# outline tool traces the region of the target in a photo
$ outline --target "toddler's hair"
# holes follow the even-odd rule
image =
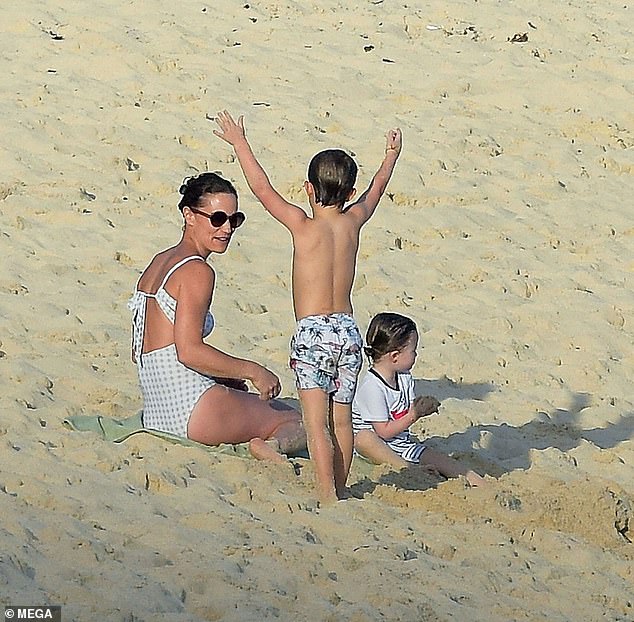
[[[211,172],[205,172],[197,176],[185,178],[179,189],[179,193],[183,196],[178,205],[179,209],[182,211],[184,207],[197,207],[201,198],[204,194],[233,194],[237,199],[237,192],[234,186],[227,180],[215,173]]]
[[[313,185],[315,192],[315,200],[323,206],[334,206],[341,208],[348,199],[354,187],[358,171],[356,163],[350,156],[340,149],[329,149],[320,152],[313,157],[308,167],[308,181]]]
[[[398,351],[405,347],[410,336],[418,330],[415,323],[412,319],[399,314],[386,312],[380,313],[373,317],[368,328],[366,336],[366,346],[363,350],[371,362],[376,362],[383,356],[389,352]]]

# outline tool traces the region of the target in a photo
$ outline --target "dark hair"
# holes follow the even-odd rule
[[[416,332],[417,328],[415,322],[411,319],[405,316],[399,314],[385,312],[387,313],[380,313],[373,317],[368,328],[366,336],[366,345],[364,352],[372,362],[375,362],[387,353],[400,350],[405,347],[412,334]]]
[[[315,190],[315,200],[323,206],[335,206],[341,208],[348,199],[356,181],[358,167],[350,155],[339,149],[329,149],[316,154],[310,162],[308,170],[308,180],[313,186]]]
[[[179,191],[182,197],[178,205],[179,209],[182,211],[184,207],[197,207],[203,194],[233,194],[237,199],[237,192],[234,186],[227,180],[212,172],[205,172],[197,176],[184,179]]]

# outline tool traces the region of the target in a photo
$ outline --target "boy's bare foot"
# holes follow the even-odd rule
[[[340,500],[337,495],[329,492],[327,493],[323,493],[319,494],[319,500],[320,506],[332,506],[336,504]]]
[[[288,462],[287,458],[280,453],[279,448],[279,443],[275,440],[266,441],[260,438],[253,438],[249,443],[249,450],[253,457],[259,460],[263,460],[273,462],[280,464],[284,464]]]

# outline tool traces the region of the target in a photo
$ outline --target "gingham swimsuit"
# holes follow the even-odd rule
[[[205,261],[203,257],[195,255],[185,258],[172,267],[167,273],[155,294],[138,291],[138,285],[127,306],[133,313],[133,331],[132,342],[137,364],[140,385],[143,396],[143,423],[144,427],[170,433],[186,438],[188,422],[194,407],[204,392],[216,384],[214,380],[187,367],[179,362],[174,343],[150,352],[143,353],[143,340],[145,329],[147,302],[148,298],[154,299],[167,318],[174,324],[177,302],[165,289],[165,285],[169,278],[180,266],[191,260]],[[213,329],[214,319],[209,311],[205,318],[202,337],[208,336]]]

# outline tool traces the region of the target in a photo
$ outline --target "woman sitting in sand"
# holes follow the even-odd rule
[[[473,487],[486,483],[483,478],[454,459],[430,448],[410,434],[409,429],[419,418],[438,412],[439,403],[435,398],[428,396],[414,397],[414,384],[410,371],[416,359],[418,340],[418,333],[414,321],[407,317],[394,313],[380,313],[372,319],[367,330],[365,351],[372,366],[360,383],[354,398],[352,409],[355,451],[372,462],[383,463],[399,468],[420,464],[450,478],[463,475]]]
[[[132,357],[137,364],[144,403],[143,424],[146,428],[167,432],[208,445],[249,442],[250,452],[258,459],[285,461],[281,454],[305,450],[306,440],[299,412],[273,400],[281,392],[280,382],[276,375],[258,363],[229,355],[202,341],[213,330],[214,320],[209,310],[215,283],[215,271],[206,261],[211,253],[225,253],[235,230],[244,223],[245,215],[238,211],[237,192],[231,183],[214,173],[204,173],[188,180],[180,187],[182,198],[178,206],[184,218],[183,234],[178,244],[156,255],[142,274],[129,304],[133,317]],[[244,378],[252,383],[259,395],[247,392]]]

